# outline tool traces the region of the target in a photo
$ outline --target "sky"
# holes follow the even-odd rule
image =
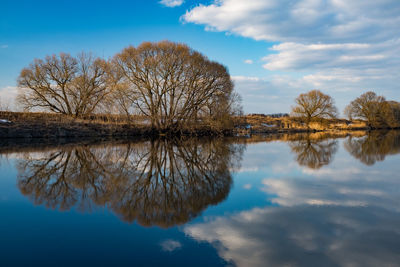
[[[136,46],[145,41],[157,41],[168,40],[184,43],[215,61],[227,66],[238,93],[242,96],[244,113],[289,113],[296,97],[301,93],[317,89],[333,97],[340,111],[352,100],[367,91],[372,90],[390,100],[400,101],[400,0],[392,0],[211,0],[203,1],[185,0],[77,1],[73,0],[35,1],[0,0],[0,104],[15,108],[13,101],[17,91],[16,82],[20,71],[35,59],[62,52],[75,55],[83,51],[108,59],[129,45]]]

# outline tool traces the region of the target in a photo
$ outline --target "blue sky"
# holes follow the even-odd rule
[[[21,69],[31,63],[34,58],[42,58],[48,55],[66,52],[74,55],[82,51],[91,52],[100,57],[109,58],[129,45],[137,45],[144,41],[170,40],[185,43],[213,59],[227,66],[236,85],[236,89],[242,96],[245,113],[258,112],[262,113],[289,112],[294,99],[298,94],[314,89],[319,89],[335,98],[339,109],[343,109],[348,102],[367,90],[373,90],[391,99],[399,101],[400,39],[400,2],[396,0],[361,0],[357,1],[331,0],[254,0],[250,1],[234,0],[204,1],[179,0],[117,1],[17,1],[1,0],[0,33],[0,101],[11,104],[16,91],[16,80]]]

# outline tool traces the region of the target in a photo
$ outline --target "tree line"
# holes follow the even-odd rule
[[[84,53],[74,56],[64,53],[34,60],[30,65],[22,70],[18,79],[19,94],[16,101],[24,110],[35,111],[48,111],[78,118],[94,114],[123,114],[129,122],[133,115],[140,115],[145,118],[153,128],[161,131],[194,127],[204,125],[220,128],[233,128],[233,116],[242,114],[241,97],[236,93],[227,68],[220,64],[211,60],[184,44],[167,41],[160,42],[145,42],[136,47],[129,46],[108,60]],[[346,107],[345,113],[350,120],[357,119],[365,120],[369,127],[376,128],[386,127],[391,128],[400,127],[400,102],[389,101],[373,92],[367,92],[354,100]],[[318,119],[337,118],[338,112],[333,99],[317,89],[297,96],[291,115],[302,118],[308,126],[311,121]]]
[[[232,116],[241,112],[240,97],[235,91],[227,68],[219,63],[210,60],[203,55],[184,44],[163,41],[154,43],[146,42],[136,47],[131,46],[124,49],[109,60],[94,57],[90,54],[82,53],[76,57],[63,53],[56,55],[48,56],[43,59],[36,59],[26,68],[21,71],[18,80],[19,93],[16,102],[26,110],[48,111],[68,115],[78,118],[92,114],[124,114],[129,119],[133,115],[141,115],[147,118],[152,127],[161,130],[185,127],[192,124],[197,125],[201,123],[223,127],[231,123]]]
[[[396,128],[400,127],[400,103],[395,101],[389,101],[373,92],[369,91],[356,98],[347,105],[344,111],[345,115],[351,120],[358,119],[366,121],[367,125],[372,128]],[[338,114],[337,108],[332,97],[323,93],[318,90],[312,90],[307,93],[301,94],[294,100],[296,104],[292,109],[292,116],[303,118],[308,126],[311,121],[318,119],[332,119],[337,118]]]

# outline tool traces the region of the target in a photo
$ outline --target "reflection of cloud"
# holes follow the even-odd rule
[[[327,206],[323,207],[313,206],[298,206],[296,207],[272,207],[260,209],[254,209],[227,217],[218,217],[208,222],[191,225],[184,227],[184,232],[199,241],[205,241],[214,245],[222,258],[239,266],[380,266],[395,266],[400,260],[400,214],[377,208]]]
[[[171,252],[175,250],[179,249],[183,246],[182,245],[179,241],[176,241],[171,239],[167,239],[169,240],[164,240],[164,241],[160,243],[160,245],[163,251]]]
[[[397,178],[395,170],[391,172],[364,171],[353,167],[342,166],[340,169],[325,169],[307,173],[316,177],[285,177],[264,179],[262,183],[266,186],[262,189],[269,195],[275,196],[271,201],[283,206],[292,206],[304,204],[317,205],[333,205],[356,206],[378,206],[400,211],[398,204],[400,201],[400,192],[395,189],[400,187],[400,182]]]
[[[243,187],[243,188],[248,190],[252,188],[252,185],[250,184],[245,184]]]
[[[256,172],[260,169],[256,167],[241,167],[240,169],[236,170],[232,169],[231,171],[235,171],[236,173],[251,172]]]
[[[359,174],[363,171],[362,170],[356,167],[348,167],[339,169],[329,168],[331,167],[327,167],[320,169],[316,169],[304,168],[303,167],[302,172],[309,175],[318,176],[323,176],[330,175],[335,176],[335,180],[346,179],[347,179],[352,176],[350,175],[355,175]]]

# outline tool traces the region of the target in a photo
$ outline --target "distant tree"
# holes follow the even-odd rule
[[[337,109],[334,104],[334,100],[328,95],[324,94],[318,90],[312,90],[307,93],[301,94],[295,99],[296,105],[292,109],[292,115],[296,117],[300,117],[304,118],[308,126],[313,119],[330,118],[335,118],[337,115]]]
[[[201,54],[182,44],[164,41],[156,43],[146,42],[137,47],[128,47],[115,57],[113,61],[114,68],[117,72],[116,76],[119,77],[119,82],[124,84],[120,92],[120,98],[125,99],[125,112],[135,112],[147,116],[153,127],[159,129],[177,128],[198,122],[200,120],[223,120],[230,119],[232,114],[238,110],[238,99],[234,93],[231,79],[226,67],[218,63],[209,60]]]
[[[95,112],[111,92],[111,87],[108,83],[108,77],[107,73],[108,65],[106,61],[83,53],[76,57],[73,57],[68,54],[61,53],[59,56],[54,55],[48,56],[44,59],[35,59],[33,63],[28,67],[22,70],[18,79],[19,94],[17,98],[18,103],[26,110],[38,109],[48,111],[69,115],[77,117]]]
[[[380,126],[386,122],[383,116],[382,109],[386,101],[384,97],[376,95],[376,93],[370,91],[363,94],[359,97],[352,101],[345,109],[345,113],[350,120],[355,118],[365,120],[367,121],[368,126],[375,127]]]

